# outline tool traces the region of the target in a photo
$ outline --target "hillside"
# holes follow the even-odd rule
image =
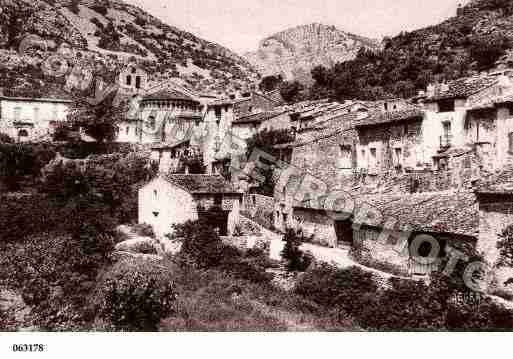
[[[456,16],[450,18],[440,24],[410,32],[404,32],[394,37],[384,39],[382,51],[363,51],[353,60],[337,64],[331,68],[327,67],[316,69],[314,76],[316,83],[311,92],[314,96],[329,96],[339,99],[351,98],[374,99],[386,96],[394,96],[409,97],[415,95],[416,91],[424,89],[430,82],[449,80],[474,74],[499,67],[513,65],[513,3],[509,0],[475,0],[458,9]]]
[[[40,67],[42,59],[52,54],[65,43],[69,44],[75,55],[80,52],[80,59],[90,58],[95,65],[102,64],[104,74],[115,72],[129,62],[136,62],[144,66],[153,76],[151,80],[158,81],[168,78],[179,78],[188,86],[196,90],[218,92],[247,88],[259,77],[247,61],[224,47],[204,40],[163,22],[138,8],[118,0],[91,1],[81,0],[0,0],[1,7],[0,18],[0,69],[1,74],[0,87],[19,92],[44,90],[49,86],[59,90],[59,83],[48,83],[41,74]],[[45,44],[37,52],[29,52],[22,56],[19,51],[20,42],[30,34],[38,35],[45,40]]]
[[[355,57],[359,49],[363,47],[373,49],[377,49],[377,41],[342,31],[334,27],[321,24],[310,24],[293,28],[277,33],[262,40],[257,51],[245,54],[248,61],[254,65],[263,76],[280,74],[287,80],[299,80],[303,82],[311,80],[310,72],[316,65],[331,66],[338,62],[349,60]]]

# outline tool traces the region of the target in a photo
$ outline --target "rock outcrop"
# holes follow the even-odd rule
[[[331,66],[338,62],[353,59],[362,47],[373,49],[378,48],[378,42],[374,40],[339,30],[335,27],[321,24],[310,24],[289,29],[270,36],[261,41],[259,48],[256,52],[249,53],[245,55],[249,62],[255,66],[262,76],[280,74],[287,80],[295,79],[303,82],[311,80],[310,70],[318,65]]]

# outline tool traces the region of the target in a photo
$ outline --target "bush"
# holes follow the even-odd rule
[[[330,308],[339,307],[351,314],[357,313],[363,308],[372,304],[378,291],[378,287],[370,273],[355,267],[344,269],[339,269],[326,263],[322,263],[309,270],[302,276],[301,276],[294,289],[295,293],[299,294],[323,306]]]
[[[181,240],[182,246],[179,254],[182,259],[189,261],[196,266],[203,268],[210,268],[219,265],[222,255],[223,245],[219,236],[215,229],[205,220],[190,221],[190,220],[185,223],[173,226],[174,230],[171,239]]]
[[[155,238],[156,236],[152,226],[148,224],[144,223],[142,224],[137,224],[132,227],[133,230],[137,235],[145,237]]]
[[[303,242],[303,236],[301,231],[297,231],[291,228],[287,228],[286,232],[284,237],[285,245],[281,253],[283,259],[285,260],[286,264],[285,264],[287,271],[292,272],[296,271],[303,272],[309,267],[313,260],[313,255],[306,253],[304,253],[299,249]]]
[[[99,317],[118,330],[139,331],[153,331],[157,329],[160,321],[172,313],[176,295],[173,279],[169,270],[157,264],[142,260],[131,259],[119,262],[108,272],[104,275],[98,289],[98,309]]]
[[[7,143],[11,144],[15,143],[14,139],[13,139],[8,135],[4,133],[0,133],[0,143]]]

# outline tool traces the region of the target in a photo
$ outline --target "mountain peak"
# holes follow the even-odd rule
[[[310,23],[312,24],[301,25],[284,30],[269,36],[260,41],[259,49],[255,52],[249,53],[245,55],[249,62],[255,66],[262,76],[280,74],[287,80],[297,79],[303,82],[311,81],[310,72],[317,65],[331,66],[338,62],[353,59],[360,48],[378,48],[378,41],[340,30],[334,26],[320,23]]]

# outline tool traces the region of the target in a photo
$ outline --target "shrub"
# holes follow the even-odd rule
[[[151,262],[133,259],[119,262],[104,276],[99,286],[98,295],[98,309],[99,317],[105,320],[117,330],[142,331],[152,331],[156,330],[161,320],[172,313],[174,303],[176,295],[171,273],[166,268]]]
[[[10,136],[4,133],[0,133],[0,143],[9,143],[11,144],[15,142]]]
[[[171,239],[176,239],[182,241],[182,246],[179,254],[181,258],[191,262],[198,267],[207,268],[214,267],[219,265],[222,255],[223,246],[220,237],[214,228],[205,220],[189,221],[183,224],[174,225],[174,230]]]
[[[364,271],[357,267],[353,267],[345,269],[339,269],[326,263],[322,263],[310,269],[298,280],[294,289],[295,293],[299,294],[323,306],[331,308],[338,307],[343,309],[349,313],[358,313],[364,307],[372,304],[378,291],[378,287],[370,273]]]
[[[303,242],[303,236],[301,231],[297,231],[291,228],[287,228],[286,232],[284,237],[285,245],[281,253],[283,259],[285,260],[286,264],[285,264],[287,271],[291,272],[298,271],[303,272],[309,267],[313,260],[313,255],[303,253],[300,248]]]
[[[152,226],[148,224],[144,223],[142,224],[137,224],[132,227],[133,230],[137,235],[145,237],[155,238],[156,236]]]

